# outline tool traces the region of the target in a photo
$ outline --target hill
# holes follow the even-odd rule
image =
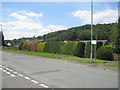
[[[27,38],[23,38],[11,40],[6,40],[6,42],[14,42],[18,43],[24,40],[29,40],[27,39],[32,40],[38,40],[53,41],[62,41],[66,40],[70,41],[83,40],[90,40],[91,36],[91,25],[84,25],[82,26],[81,26],[69,28],[67,30],[63,30],[49,33],[42,36]],[[107,24],[99,24],[93,25],[93,39],[97,39],[96,38],[99,40],[106,40],[110,41],[110,39],[111,33],[113,28],[116,27],[117,23],[111,23]]]

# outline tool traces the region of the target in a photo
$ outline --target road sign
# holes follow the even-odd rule
[[[97,41],[96,40],[92,40],[91,43],[92,44],[97,44]]]

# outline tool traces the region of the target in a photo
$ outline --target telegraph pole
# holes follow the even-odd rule
[[[92,52],[93,50],[92,51],[93,47],[92,43],[93,37],[93,0],[91,0],[91,64],[92,62]]]

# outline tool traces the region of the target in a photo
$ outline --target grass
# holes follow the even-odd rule
[[[17,50],[5,49],[1,49],[4,51],[6,51],[18,53],[23,53],[24,54],[38,56],[48,58],[52,58],[64,60],[74,61],[82,63],[90,64],[94,64],[107,66],[112,67],[118,67],[118,61],[112,61],[98,60],[96,58],[96,62],[91,63],[89,58],[81,58],[74,56],[68,55],[64,55],[49,53],[37,52],[33,52],[29,51],[31,52],[27,51]]]

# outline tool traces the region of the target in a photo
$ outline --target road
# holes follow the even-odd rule
[[[36,56],[32,56],[18,53],[7,52],[3,51],[2,54],[2,62],[0,65],[0,71],[2,71],[2,87],[5,88],[118,88],[118,72],[110,71],[109,70],[107,71],[102,69],[98,69],[86,66],[86,65],[78,63],[72,63],[64,60],[54,59],[44,58]]]

